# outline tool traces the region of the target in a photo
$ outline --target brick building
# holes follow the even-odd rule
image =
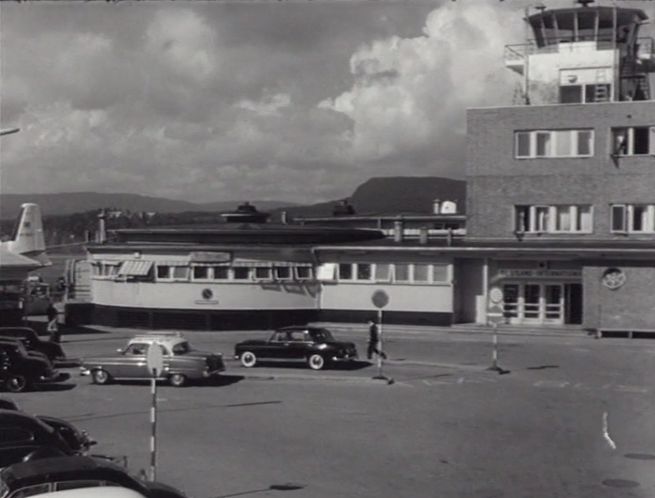
[[[481,267],[486,289],[509,323],[580,324],[589,329],[655,330],[655,164],[655,101],[651,100],[650,75],[655,69],[653,39],[639,37],[639,27],[647,18],[642,10],[584,5],[578,8],[544,9],[526,18],[535,40],[506,48],[506,65],[522,78],[524,105],[469,110],[467,157],[467,242],[487,245],[500,244],[503,248],[495,256],[476,261]]]

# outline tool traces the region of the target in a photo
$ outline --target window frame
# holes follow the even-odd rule
[[[568,129],[550,129],[514,130],[514,158],[523,160],[526,159],[567,159],[592,158],[595,154],[595,128],[572,128]],[[560,154],[558,148],[558,140],[563,140],[564,135],[568,133],[568,153]],[[528,143],[528,154],[521,153],[520,148],[521,141],[527,136]],[[539,150],[539,136],[548,137],[545,143],[545,150],[541,154]],[[589,153],[581,153],[581,148],[584,143],[588,143]],[[580,137],[588,136],[588,140],[584,140]]]
[[[516,233],[535,234],[589,234],[593,233],[593,220],[594,214],[593,205],[589,204],[555,204],[551,205],[541,204],[536,204],[532,205],[514,205],[514,230]],[[569,229],[565,230],[557,227],[562,213],[568,208],[569,224]],[[586,229],[583,216],[588,213],[589,218],[588,226]],[[544,215],[539,216],[540,212]]]
[[[645,125],[641,126],[632,126],[610,127],[610,138],[609,142],[611,149],[609,154],[613,157],[640,157],[655,156],[655,125]],[[647,138],[647,142],[646,152],[639,153],[635,153],[635,130],[646,130],[645,135]],[[619,132],[624,132],[624,141],[620,144],[617,136]]]

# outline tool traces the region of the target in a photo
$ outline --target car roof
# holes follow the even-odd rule
[[[17,463],[4,468],[0,473],[0,478],[10,486],[14,483],[20,482],[19,486],[48,482],[55,480],[78,480],[91,479],[106,480],[119,483],[129,482],[145,488],[141,483],[127,473],[125,469],[107,460],[83,456],[58,456]]]
[[[300,330],[302,331],[325,330],[323,329],[325,328],[321,327],[302,325],[294,325],[290,326],[287,326],[277,329],[277,331],[296,331]]]
[[[21,411],[19,411],[12,409],[0,409],[0,427],[12,425],[22,425],[37,426],[45,431],[49,433],[55,433],[54,429],[40,420],[36,417]]]
[[[186,342],[186,338],[182,334],[178,332],[171,333],[164,333],[144,334],[140,334],[133,337],[129,339],[128,344],[134,343],[136,342],[140,343],[155,344],[153,343],[161,344],[165,344],[174,345],[182,342]]]
[[[101,487],[83,488],[43,493],[35,495],[30,495],[34,498],[145,498],[145,495],[131,489],[117,486],[99,486]]]

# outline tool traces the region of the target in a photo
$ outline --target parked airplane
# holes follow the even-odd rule
[[[0,242],[0,324],[5,325],[20,324],[24,313],[23,299],[24,283],[30,271],[49,265],[50,262],[46,255],[41,213],[38,204],[22,204],[21,210],[12,239],[4,242]]]

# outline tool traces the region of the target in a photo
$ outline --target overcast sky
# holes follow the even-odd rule
[[[4,3],[0,6],[1,86],[1,128],[20,127],[22,132],[1,138],[2,193],[39,193],[83,191],[126,192],[203,202],[226,200],[274,200],[307,203],[346,197],[368,177],[394,175],[464,177],[465,108],[474,106],[511,104],[519,77],[503,67],[503,46],[524,41],[523,2],[490,0],[368,2],[336,1],[294,2],[272,0],[268,2],[42,2]],[[645,9],[652,17],[653,1],[620,2]],[[572,5],[558,0],[547,5]]]

